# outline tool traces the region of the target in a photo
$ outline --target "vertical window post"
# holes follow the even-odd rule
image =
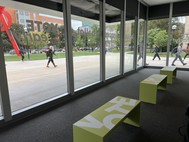
[[[121,45],[120,49],[121,47],[120,52],[121,52],[120,59],[120,74],[123,75],[124,75],[124,66],[125,64],[124,63],[125,59],[124,61],[125,57],[125,27],[126,13],[126,1],[124,1],[124,8],[121,12],[121,22],[120,35],[120,39]]]
[[[66,62],[67,78],[68,88],[68,94],[69,92],[72,96],[74,93],[74,81],[73,64],[73,53],[72,42],[72,38],[71,21],[71,11],[70,0],[62,0],[63,6],[63,12],[64,22],[64,26],[65,42],[66,40],[65,44]]]
[[[5,64],[3,45],[3,43],[1,35],[1,29],[3,25],[2,24],[0,20],[0,73],[1,71],[0,76],[0,97],[2,112],[3,117],[4,115],[4,120],[7,121],[8,121],[12,119],[11,110],[10,101],[8,87],[7,78]]]
[[[100,41],[100,80],[103,82],[105,82],[105,0],[99,1],[100,3],[100,36],[101,34]]]
[[[169,23],[168,32],[168,36],[167,49],[167,53],[166,62],[166,66],[170,65],[169,64],[169,58],[170,44],[171,35],[172,21],[172,17],[173,7],[173,3],[170,3],[170,7],[169,16]]]

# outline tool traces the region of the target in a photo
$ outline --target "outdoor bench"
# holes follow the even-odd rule
[[[138,100],[117,96],[97,109],[80,120],[73,124],[73,141],[76,142],[103,142],[108,135],[123,122],[134,126],[139,127],[140,119],[140,101]]]
[[[173,80],[173,78],[176,78],[177,71],[176,67],[167,66],[165,67],[160,70],[160,74],[168,75],[167,76],[167,82],[168,84],[172,84]]]
[[[154,74],[152,75],[140,82],[140,89],[139,100],[143,101],[144,102],[155,104],[156,104],[157,92],[158,89],[163,90],[167,89],[166,88],[167,82],[167,75]]]

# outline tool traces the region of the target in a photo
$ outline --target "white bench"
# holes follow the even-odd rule
[[[103,142],[104,140],[108,135],[112,131],[123,122],[126,123],[139,127],[140,123],[140,101],[138,100],[118,96],[116,97],[105,104],[80,120],[73,124],[73,141],[76,142]]]

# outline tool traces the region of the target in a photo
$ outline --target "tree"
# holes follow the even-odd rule
[[[99,34],[100,31],[99,26],[95,25],[93,25],[91,29],[91,33],[88,34],[88,43],[90,47],[96,47],[94,46],[99,47],[100,35],[99,37],[100,33]]]
[[[64,26],[63,25],[58,28],[59,32],[59,40],[58,47],[63,49],[64,47],[65,49],[65,41],[64,30]]]
[[[82,40],[81,35],[78,35],[76,42],[76,46],[79,47],[83,47],[84,45],[83,38]]]
[[[183,40],[184,36],[184,31],[185,27],[184,23],[181,23],[178,17],[174,17],[172,20],[172,26],[175,25],[176,25],[176,29],[172,29],[173,41],[173,46],[176,46],[179,42]]]
[[[158,28],[162,30],[168,31],[169,21],[169,19],[167,18],[165,19],[151,20],[149,20],[148,25],[148,30]]]
[[[154,39],[155,35],[161,30],[158,28],[154,28],[156,29],[150,29],[147,34],[148,36],[148,40],[147,38],[148,44],[148,45],[151,49],[152,48],[154,44],[154,41],[155,37]]]
[[[167,18],[165,19],[151,20],[148,22],[148,41],[149,39],[148,43],[150,46],[150,48],[153,43],[152,40],[154,40],[152,35],[149,35],[149,33],[153,32],[157,32],[157,31],[153,29],[159,29],[161,31],[163,30],[167,32],[165,33],[168,33],[169,19]],[[184,39],[184,24],[179,21],[181,20],[177,17],[173,17],[175,18],[172,18],[172,26],[175,25],[176,25],[177,28],[176,29],[172,29],[171,33],[173,38],[172,41],[173,47],[177,45],[176,44]],[[150,36],[150,39],[149,37]]]
[[[11,43],[10,42],[6,33],[7,32],[2,32],[2,35],[1,35],[3,43],[4,51],[7,52],[13,48]]]
[[[76,46],[77,36],[78,36],[77,31],[76,32],[73,28],[72,31],[72,45],[73,47]]]
[[[13,23],[10,28],[12,32],[13,31],[14,31],[20,34],[23,34],[24,32],[24,26],[20,24]]]
[[[48,45],[50,38],[48,33],[42,32],[32,32],[28,33],[29,34],[34,35],[32,36],[36,35],[38,35],[36,36],[40,39],[33,41],[33,39],[30,39],[29,36],[28,37],[26,33],[25,37],[26,35],[27,37],[28,38],[24,40],[25,43],[24,44],[29,47],[31,48],[29,49],[39,49],[43,47]],[[41,38],[44,37],[46,38]]]
[[[20,39],[23,39],[24,33],[25,35],[24,26],[20,24],[13,23],[10,28],[10,30],[11,30],[18,45],[18,46],[22,46],[24,44],[22,40]]]
[[[157,34],[156,34],[154,38],[154,43],[161,49],[159,50],[166,51],[167,44],[168,38],[167,32],[164,30],[159,31]]]
[[[20,40],[19,39],[22,35],[24,32],[24,30],[23,25],[13,23],[10,28],[10,31],[14,34],[15,32],[18,36],[18,38],[15,38],[16,42],[17,42],[18,46],[22,44]],[[12,49],[13,49],[12,45],[8,37],[6,32],[4,32],[6,31],[2,32],[2,37],[3,43],[4,51],[8,51]]]
[[[91,47],[95,47],[97,44],[96,40],[96,36],[92,34],[88,34],[88,46]]]
[[[44,30],[44,32],[49,34],[49,42],[53,45],[57,46],[59,43],[59,37],[58,30],[55,31],[53,30],[48,31],[45,27]]]
[[[116,32],[116,25],[107,25],[106,28],[106,47],[111,48],[115,48],[116,46],[116,35],[117,37]]]
[[[116,42],[117,49],[119,49],[121,45],[120,42],[120,24],[117,24],[116,27],[116,40],[115,38]]]

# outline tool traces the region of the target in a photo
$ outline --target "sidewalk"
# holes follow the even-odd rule
[[[11,107],[12,111],[15,111],[51,98],[61,95],[65,94],[67,91],[67,84],[66,63],[65,58],[59,59],[54,58],[54,62],[59,66],[55,69],[50,63],[50,68],[46,68],[47,60],[24,61],[6,62],[6,66],[8,82],[9,91],[11,103]],[[74,73],[75,89],[100,81],[100,60],[99,56],[81,56],[79,57],[74,57]],[[106,58],[106,75],[110,76],[113,75],[119,74],[119,56],[114,54],[109,54]],[[165,66],[167,60],[164,58],[152,60],[152,57],[147,57],[147,61],[146,61],[149,66]],[[175,62],[176,67],[189,68],[189,59],[188,58],[184,61],[188,64],[184,66],[178,61]],[[133,59],[132,55],[127,56],[129,60]],[[170,57],[170,63],[171,64],[174,57]]]
[[[154,58],[152,57],[147,56],[146,61],[146,62],[148,65],[149,66],[165,66],[166,64],[166,58],[165,57],[161,57],[161,59],[160,61],[157,57],[155,60],[151,60]],[[177,62],[176,60],[175,63],[176,67],[183,68],[189,68],[189,58],[186,58],[184,61],[184,63],[187,63],[184,67],[178,58]],[[170,67],[172,63],[172,61],[173,61],[175,57],[170,57],[169,64]]]

